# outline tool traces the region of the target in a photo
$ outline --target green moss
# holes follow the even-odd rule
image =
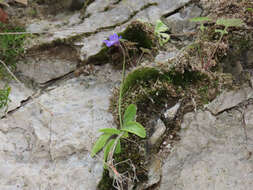
[[[122,36],[122,38],[132,42],[136,42],[138,48],[141,47],[151,49],[155,46],[155,37],[153,31],[149,25],[139,21],[133,21],[126,29],[126,30],[118,34]]]
[[[148,67],[143,67],[145,68],[140,68],[135,70],[127,75],[127,76],[124,82],[123,87],[123,95],[132,87],[141,81],[143,82],[158,79],[160,75],[158,70],[154,68]]]
[[[207,75],[197,71],[189,71],[187,70],[183,73],[177,72],[173,69],[165,72],[156,68],[148,67],[140,67],[128,74],[123,85],[123,90],[122,113],[130,103],[137,104],[138,109],[136,120],[146,128],[148,139],[154,129],[148,124],[150,120],[159,118],[164,110],[167,109],[166,105],[170,107],[176,104],[181,99],[186,100],[185,107],[182,102],[182,113],[193,110],[194,106],[190,104],[193,97],[198,107],[209,101],[215,98],[209,94],[217,87],[215,80],[210,80]],[[148,179],[147,170],[149,163],[149,155],[159,152],[160,144],[158,144],[152,147],[147,147],[147,141],[130,134],[131,142],[137,142],[135,143],[129,143],[129,141],[122,141],[122,153],[114,157],[116,163],[118,163],[130,159],[135,167],[136,169],[136,174],[141,183],[146,181]],[[118,99],[118,91],[116,92],[111,102],[111,110],[115,119],[116,123],[118,123],[117,103]],[[121,173],[127,172],[131,174],[132,170],[128,163],[118,164],[117,171]],[[165,123],[168,127],[168,131],[171,131],[172,127],[178,130],[181,128],[177,124]]]
[[[17,60],[20,55],[24,53],[24,51],[23,44],[26,37],[26,34],[14,34],[16,35],[11,34],[8,34],[4,35],[0,35],[0,45],[1,43],[0,50],[0,54],[1,60],[5,62],[8,66],[9,68],[14,69],[16,65]],[[16,32],[23,32],[25,31],[24,28],[15,26],[8,25],[0,23],[0,31],[1,33]],[[5,77],[7,76],[6,73],[7,73],[5,69],[1,64],[0,67],[0,79],[1,77]]]
[[[97,188],[100,190],[113,190],[116,188],[113,188],[113,178],[112,180],[109,176],[109,172],[108,170],[104,170],[103,173],[101,181],[99,183]]]
[[[139,21],[134,21],[122,32],[117,35],[122,36],[123,40],[127,40],[124,43],[125,50],[129,56],[125,57],[127,58],[126,62],[128,65],[128,59],[134,60],[135,58],[139,58],[139,54],[143,52],[139,49],[141,48],[145,48],[152,49],[156,44],[155,37],[151,28],[148,24],[145,24]],[[114,47],[108,48],[105,46],[95,55],[90,57],[88,61],[93,63],[96,64],[100,64],[105,63],[109,61],[113,63],[114,63],[115,66],[121,65],[122,61],[123,63],[123,58],[122,53],[118,47]]]
[[[88,62],[90,62],[94,64],[102,64],[108,62],[110,58],[109,57],[109,52],[108,54],[109,48],[105,46],[97,53],[98,54],[89,57]]]

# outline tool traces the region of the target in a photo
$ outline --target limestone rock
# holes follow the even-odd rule
[[[253,174],[252,156],[249,156],[253,149],[252,144],[252,134],[253,126],[249,119],[247,127],[248,140],[247,144],[246,141],[241,120],[241,113],[235,110],[229,113],[225,112],[217,117],[212,116],[210,112],[206,111],[199,111],[196,113],[189,113],[184,116],[183,129],[180,135],[181,139],[178,145],[175,146],[173,151],[166,161],[163,167],[163,175],[160,188],[162,190],[186,190],[203,189],[208,190],[217,189],[222,190],[229,189],[233,190],[244,189],[250,190],[253,184],[252,180]],[[247,111],[252,112],[252,107]]]
[[[253,98],[253,91],[251,87],[244,87],[239,90],[235,91],[226,91],[221,94],[214,100],[206,106],[208,110],[209,110],[215,115],[227,109],[232,108],[242,102],[247,100],[251,98]]]
[[[115,127],[112,115],[108,112],[109,100],[112,92],[111,90],[114,85],[120,79],[120,73],[114,73],[110,66],[107,65],[102,67],[100,72],[95,76],[90,76],[74,78],[65,82],[59,86],[43,94],[18,110],[6,118],[0,120],[0,138],[1,142],[0,149],[0,189],[27,189],[31,190],[48,189],[84,189],[95,190],[101,176],[103,168],[103,163],[100,159],[90,157],[90,151],[99,134],[99,128]]]

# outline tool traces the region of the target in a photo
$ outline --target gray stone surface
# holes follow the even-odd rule
[[[90,151],[99,134],[99,128],[115,127],[112,115],[108,112],[109,100],[113,87],[118,84],[120,77],[120,72],[116,72],[108,64],[100,67],[95,67],[95,76],[90,76],[74,78],[53,86],[32,101],[0,120],[0,189],[7,190],[21,189],[30,190],[95,190],[96,186],[102,175],[102,161],[98,158],[90,158]],[[253,106],[249,105],[241,112],[234,110],[227,111],[242,102],[253,98],[253,88],[242,88],[237,91],[225,92],[207,106],[208,110],[185,114],[180,135],[181,140],[173,147],[170,142],[167,146],[171,154],[163,161],[155,155],[153,160],[150,164],[148,173],[149,179],[146,183],[139,185],[140,189],[147,188],[160,181],[160,190],[194,190],[198,189],[211,190],[251,190],[253,185],[253,159],[250,153],[253,149]],[[191,0],[125,0],[121,1],[113,0],[96,0],[87,7],[83,21],[77,12],[64,12],[42,21],[36,20],[27,26],[27,31],[42,33],[38,38],[34,38],[28,43],[27,48],[55,41],[77,47],[80,52],[76,55],[76,59],[67,60],[74,54],[63,51],[64,56],[52,56],[44,55],[27,58],[27,64],[20,64],[18,68],[21,74],[39,83],[43,83],[68,73],[74,69],[78,58],[84,61],[101,50],[103,40],[113,33],[124,30],[129,23],[139,18],[154,24],[162,16],[181,8],[181,11],[167,18],[173,33],[180,33],[190,31],[195,27],[194,23],[189,23],[187,19],[201,15],[202,10],[194,5],[189,5],[184,8]],[[10,97],[13,101],[10,105],[10,110],[18,107],[21,101],[30,96],[32,91],[13,84],[13,91]],[[177,50],[172,48],[171,51],[160,52],[154,63],[167,63],[169,59],[178,55]],[[165,126],[161,122],[149,142],[152,146],[157,143],[164,132]],[[180,103],[165,112],[165,118],[173,119]],[[247,54],[247,60],[251,60],[251,55]],[[242,121],[244,118],[245,128]]]
[[[247,88],[242,88],[238,90],[234,91],[226,91],[221,94],[214,100],[206,106],[208,110],[209,110],[215,115],[227,109],[232,108],[240,103],[249,99],[253,98],[253,89],[250,87],[245,87]]]
[[[151,163],[148,168],[148,181],[142,184],[137,187],[137,190],[141,190],[145,189],[150,188],[154,185],[158,183],[160,181],[162,173],[162,161],[159,157],[155,157],[155,158],[151,160]]]
[[[48,37],[45,42],[49,42],[56,39],[64,39],[68,38],[72,36],[78,35],[86,33],[91,33],[104,28],[107,28],[122,24],[130,20],[132,16],[133,16],[148,5],[155,2],[154,0],[137,1],[133,0],[129,0],[127,1],[122,1],[119,3],[115,5],[110,9],[106,11],[100,12],[96,12],[96,11],[87,18],[85,18],[83,22],[74,26],[69,26],[68,24],[60,28],[59,31],[55,31],[54,27],[51,28],[54,32],[52,36]]]
[[[56,87],[50,91],[43,94],[32,102],[24,106],[6,118],[0,120],[0,138],[1,142],[0,149],[0,189],[27,189],[31,190],[42,189],[84,189],[95,190],[98,182],[102,174],[102,161],[95,158],[90,158],[90,151],[94,143],[99,135],[98,131],[100,128],[115,127],[112,115],[108,113],[109,101],[112,87],[117,83],[120,77],[120,73],[115,73],[108,64],[100,68],[101,71],[95,76],[90,76],[71,79]]]
[[[166,19],[168,23],[171,28],[171,32],[175,34],[187,32],[193,31],[196,26],[196,23],[190,22],[190,19],[195,17],[199,17],[201,15],[202,11],[198,6],[193,5],[188,7],[187,7],[180,12],[175,14],[171,16]]]
[[[161,119],[158,119],[156,122],[155,126],[154,127],[154,131],[150,138],[149,137],[149,141],[148,141],[151,146],[153,146],[160,140],[161,142],[161,138],[164,134],[166,130],[166,126],[165,125]]]
[[[76,45],[82,46],[81,50],[80,51],[80,57],[83,61],[88,59],[88,57],[95,55],[100,51],[103,43],[104,43],[103,40],[107,39],[109,35],[113,34],[113,31],[107,31],[105,32],[101,32],[96,34],[89,37],[83,38],[83,40],[79,42],[76,43]]]
[[[168,1],[160,0],[155,1],[158,3],[158,7],[161,11],[161,15],[165,15],[172,12],[181,7],[184,7],[188,2],[189,4],[190,0],[170,0]]]
[[[46,43],[50,43],[56,40],[63,40],[77,36],[84,35],[81,39],[74,42],[74,44],[79,50],[76,58],[84,61],[101,50],[103,42],[110,34],[124,30],[127,25],[133,20],[140,19],[148,21],[154,24],[162,15],[167,13],[167,11],[173,11],[189,2],[189,0],[166,1],[144,0],[140,1],[130,0],[114,3],[117,1],[101,1],[99,0],[92,3],[87,7],[84,20],[80,20],[80,13],[61,13],[50,19],[46,20],[44,19],[40,21],[36,20],[30,24],[27,25],[27,32],[37,32],[39,33],[44,32],[46,33],[36,38],[31,39],[27,44],[27,49]],[[54,58],[48,58],[48,56],[38,56],[27,59],[25,64],[18,64],[18,69],[24,76],[28,77],[38,83],[44,83],[55,78],[57,78],[74,70],[76,63],[67,60]],[[103,29],[116,27],[117,26],[121,26],[114,29],[116,31],[108,30]],[[195,10],[189,10],[188,13]],[[67,59],[70,56],[66,55]]]
[[[78,55],[76,49],[70,46],[64,45],[56,45],[58,46],[46,47],[48,48],[43,48],[35,53],[30,55],[27,55],[25,59],[21,61],[17,64],[17,71],[18,71],[26,78],[30,79],[36,82],[37,83],[42,84],[47,82],[53,79],[55,79],[71,72],[75,70],[78,63]]]
[[[228,189],[233,190],[251,190],[253,185],[253,157],[249,155],[253,150],[253,125],[251,117],[248,115],[253,112],[253,107],[251,105],[247,111],[246,122],[247,142],[242,122],[242,115],[239,111],[235,110],[228,112],[224,112],[216,117],[207,111],[199,111],[196,113],[189,113],[184,116],[184,121],[182,125],[182,130],[180,134],[181,140],[175,147],[163,166],[163,175],[160,188],[162,190],[191,190],[200,189],[211,190],[215,189],[220,190],[224,190]]]
[[[164,64],[164,65],[168,64],[169,60],[171,60],[175,58],[178,54],[179,51],[175,49],[171,50],[170,52],[168,51],[160,51],[156,57],[155,58],[155,63],[160,64]]]
[[[11,93],[10,91],[9,98],[10,100],[8,104],[7,110],[5,109],[7,108],[1,109],[0,110],[0,117],[3,116],[5,111],[7,111],[7,112],[13,110],[17,108],[21,105],[21,101],[25,100],[33,94],[33,90],[27,88],[23,85],[21,85],[18,83],[14,81],[10,81],[12,82],[8,82],[8,85],[11,89]],[[5,86],[5,82],[4,81],[0,81],[0,89],[1,89]]]
[[[27,58],[25,62],[26,63],[21,63],[17,64],[17,70],[22,73],[22,75],[27,77],[33,80],[38,83],[44,83],[51,80],[62,76],[76,69],[77,62],[61,59],[51,58],[47,58],[45,57],[41,59],[39,58]]]
[[[85,19],[83,21],[78,17],[78,13],[70,14],[65,14],[63,13],[57,16],[53,20],[47,21],[40,21],[36,20],[32,23],[27,26],[27,30],[30,32],[47,32],[47,34],[32,40],[28,43],[27,48],[31,48],[33,45],[37,45],[45,43],[50,43],[56,40],[62,39],[61,40],[70,38],[74,36],[84,35],[85,37],[88,33],[90,37],[81,39],[82,40],[75,43],[81,45],[84,41],[85,43],[80,54],[81,61],[90,54],[90,52],[87,52],[87,46],[86,42],[90,39],[96,39],[95,42],[88,46],[88,49],[95,49],[95,51],[91,51],[91,55],[98,50],[98,45],[102,45],[101,38],[104,34],[104,29],[108,28],[112,28],[118,26],[123,25],[137,19],[141,19],[150,22],[154,24],[162,15],[168,12],[173,11],[182,6],[190,2],[189,0],[181,0],[165,1],[161,0],[157,1],[153,0],[145,0],[139,1],[131,0],[121,1],[118,3],[114,4],[114,1],[102,1],[98,0],[93,2],[87,7],[85,15]],[[122,27],[122,31],[123,29],[126,27]]]
[[[175,117],[179,108],[180,108],[181,104],[180,100],[179,102],[172,107],[166,110],[164,114],[164,116],[166,119],[173,120]]]

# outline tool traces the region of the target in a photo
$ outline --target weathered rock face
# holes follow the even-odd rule
[[[220,189],[218,190],[233,189],[235,190],[240,189],[250,190],[253,184],[251,180],[253,176],[253,159],[251,155],[253,150],[252,142],[253,136],[253,123],[250,115],[253,110],[253,105],[240,108],[245,111],[245,116],[243,113],[236,109],[224,112],[215,117],[208,111],[199,111],[195,113],[189,113],[184,116],[184,120],[182,124],[182,130],[180,134],[181,140],[174,148],[171,154],[165,162],[163,169],[163,175],[160,189],[165,190],[169,189],[173,190],[198,189]],[[231,95],[228,99],[234,98]]]
[[[166,19],[168,24],[171,28],[171,32],[176,34],[179,33],[188,32],[193,30],[196,25],[195,23],[190,22],[190,19],[195,17],[199,17],[201,15],[202,11],[198,6],[190,6],[188,7],[182,10],[182,11],[171,16]]]
[[[78,62],[78,57],[77,53],[75,49],[68,46],[60,45],[59,45],[55,47],[49,47],[45,49],[39,50],[33,56],[31,52],[31,56],[27,55],[26,59],[21,61],[17,66],[17,71],[21,72],[23,76],[29,79],[34,81],[39,84],[42,84],[47,82],[53,79],[55,79],[69,73],[75,69]]]
[[[216,115],[221,112],[223,111],[234,107],[240,103],[244,101],[246,101],[253,98],[253,91],[251,87],[246,87],[248,88],[244,88],[237,90],[226,92],[224,92],[220,95],[213,101],[206,106],[209,111],[213,114]]]
[[[99,128],[115,127],[112,115],[108,112],[109,102],[113,89],[120,80],[120,72],[114,70],[108,65],[103,65],[95,68],[97,74],[84,77],[71,78],[52,85],[38,93],[33,89],[21,86],[15,83],[11,83],[12,91],[10,97],[9,111],[17,109],[0,120],[0,189],[44,190],[48,189],[59,190],[71,189],[78,190],[95,190],[103,172],[102,161],[98,158],[91,158],[89,153],[99,134]],[[252,88],[248,87],[236,91],[224,92],[215,100],[207,106],[207,110],[185,114],[180,135],[181,140],[173,149],[172,153],[163,162],[156,156],[151,163],[147,174],[149,178],[147,182],[138,186],[141,190],[160,183],[160,190],[230,189],[251,190],[253,173],[252,145],[253,133],[253,104],[239,106],[239,111],[235,108],[240,103],[250,101],[252,97]],[[40,33],[40,36],[33,39],[28,44],[28,49],[33,50],[35,45],[45,47],[36,55],[30,55],[18,65],[19,74],[26,79],[37,84],[43,84],[69,74],[74,70],[79,61],[87,61],[89,57],[97,54],[101,49],[103,42],[111,33],[123,31],[133,20],[140,19],[154,24],[157,20],[164,16],[170,26],[172,33],[179,33],[191,31],[196,25],[189,22],[189,18],[201,16],[202,10],[188,0],[95,0],[91,0],[84,12],[56,12],[42,20],[34,20],[27,23],[27,32]],[[55,9],[60,10],[79,9],[84,0],[67,0],[63,2],[59,0],[53,1],[44,0],[36,2],[58,5]],[[169,59],[174,59],[180,51],[174,47],[169,51],[161,51],[155,59],[154,65],[167,64]],[[165,125],[159,121],[157,127],[148,144],[157,144],[167,129]],[[179,102],[163,114],[165,118],[173,121],[181,103]],[[245,55],[248,65],[252,64],[252,57],[250,51]],[[26,100],[34,93],[38,94],[22,105],[21,102]],[[73,2],[78,2],[74,6]]]
[[[82,77],[69,80],[57,87],[35,99],[8,117],[0,120],[0,137],[1,141],[0,152],[0,189],[91,189],[95,188],[102,174],[103,165],[101,160],[95,158],[91,158],[89,154],[93,144],[99,135],[98,128],[114,127],[112,115],[108,113],[109,101],[111,90],[120,75],[112,74],[111,66],[107,65],[95,76]]]
[[[0,117],[2,117],[3,116],[5,111],[7,112],[11,110],[13,110],[19,107],[20,106],[22,101],[27,99],[33,94],[33,90],[28,88],[23,85],[21,85],[17,82],[12,81],[8,83],[9,87],[11,88],[11,92],[9,96],[9,100],[10,100],[8,104],[7,110],[3,109],[0,109]],[[4,81],[0,81],[0,89],[1,89],[5,86],[5,82]]]
[[[100,49],[103,42],[101,38],[105,39],[107,34],[106,30],[115,28],[117,26],[126,26],[125,24],[137,19],[141,19],[152,23],[153,25],[162,16],[183,6],[190,2],[189,0],[171,1],[163,1],[145,0],[139,1],[131,0],[116,2],[118,1],[102,1],[98,0],[90,4],[87,8],[84,14],[84,18],[83,22],[79,17],[76,17],[77,13],[72,16],[68,14],[62,14],[54,18],[54,20],[49,22],[44,20],[40,22],[33,23],[27,26],[30,32],[46,32],[50,34],[37,39],[36,40],[36,44],[41,43],[50,43],[59,39],[66,40],[75,36],[86,36],[81,40],[74,43],[81,48],[80,60],[85,60],[89,57],[96,54]]]

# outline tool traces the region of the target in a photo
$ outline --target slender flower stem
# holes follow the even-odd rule
[[[124,83],[125,75],[125,51],[121,44],[119,46],[123,54],[123,61],[122,76],[122,81],[120,87],[119,97],[118,102],[118,111],[120,123],[120,128],[123,128],[122,116],[121,112],[121,108],[122,96]]]
[[[122,75],[122,79],[120,87],[119,97],[118,102],[118,111],[120,123],[120,129],[124,128],[123,127],[123,124],[121,110],[122,95],[124,83],[125,75],[125,51],[122,45],[120,43],[119,46],[123,54],[123,58]],[[120,138],[123,136],[125,132],[123,132],[119,134],[114,143],[112,148],[109,153],[107,161],[107,165],[111,166],[109,167],[113,166],[113,155],[115,151],[116,147],[118,143],[119,140],[120,142]]]

